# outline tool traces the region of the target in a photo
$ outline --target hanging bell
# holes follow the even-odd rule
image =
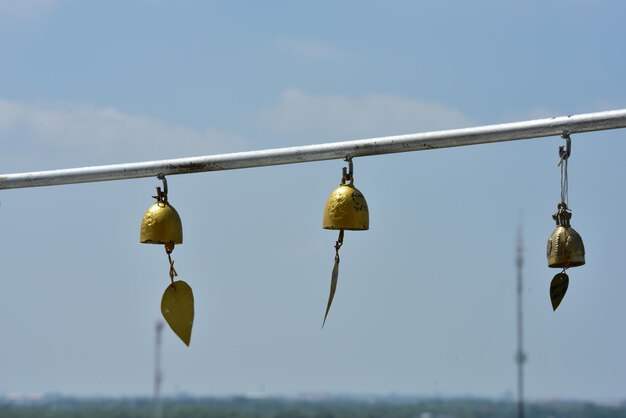
[[[327,318],[333,301],[337,286],[339,271],[339,261],[340,263],[339,251],[343,244],[344,234],[345,230],[369,230],[369,213],[367,203],[362,193],[354,187],[353,164],[351,157],[346,157],[345,161],[349,163],[349,171],[344,166],[342,180],[340,186],[333,191],[327,201],[324,209],[323,222],[323,229],[339,230],[339,237],[335,244],[335,257],[333,269],[331,275],[331,285],[326,309],[322,326],[323,327]]]
[[[157,177],[163,181],[163,190],[157,186],[156,202],[145,213],[141,222],[140,237],[140,243],[164,245],[169,263],[169,272],[170,282],[163,295],[161,302],[161,311],[165,320],[177,336],[189,347],[194,316],[194,299],[191,287],[185,281],[173,279],[178,275],[174,267],[174,262],[171,256],[176,244],[182,244],[183,240],[182,223],[179,215],[175,209],[169,204],[167,196],[168,192],[167,181],[162,174]]]
[[[344,174],[342,180],[341,185],[332,192],[325,206],[323,220],[323,228],[331,230],[369,230],[369,213],[367,203],[362,193],[353,185],[354,181],[351,171],[347,174],[344,168]],[[348,162],[352,165],[352,161]]]
[[[557,212],[552,216],[556,223],[556,228],[551,235],[547,242],[547,258],[549,267],[566,269],[572,267],[581,266],[585,264],[585,254],[584,245],[581,237],[570,225],[571,213],[568,209],[566,203],[559,203]]]
[[[178,213],[169,203],[167,199],[167,184],[163,177],[164,185],[164,189],[162,192],[160,187],[157,187],[157,196],[152,196],[157,200],[145,213],[141,222],[140,239],[140,243],[153,244],[182,244],[183,240],[182,222]]]

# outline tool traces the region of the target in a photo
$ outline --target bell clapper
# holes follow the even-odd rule
[[[569,284],[569,278],[566,272],[567,268],[580,266],[585,264],[585,251],[583,242],[581,237],[571,226],[570,222],[572,215],[571,211],[568,207],[568,160],[571,154],[571,139],[568,132],[564,132],[562,136],[567,145],[559,147],[559,155],[560,159],[558,165],[561,169],[561,200],[557,207],[557,212],[552,215],[556,223],[556,228],[548,239],[547,252],[548,266],[554,268],[562,268],[562,271],[553,277],[550,287],[550,298],[554,312],[558,307],[566,294]]]

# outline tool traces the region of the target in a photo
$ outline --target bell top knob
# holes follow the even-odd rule
[[[585,251],[583,242],[581,236],[570,226],[571,212],[567,209],[567,205],[562,202],[558,205],[557,213],[553,214],[553,218],[556,222],[556,227],[547,242],[547,252],[548,266],[555,268],[566,268],[580,266],[585,264]]]
[[[557,205],[557,212],[554,214],[552,216],[555,221],[557,226],[570,227],[570,221],[572,216],[571,212],[567,207],[566,203],[562,202]]]

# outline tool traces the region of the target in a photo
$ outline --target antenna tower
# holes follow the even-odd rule
[[[517,407],[517,414],[518,418],[525,418],[524,407],[524,379],[523,368],[526,361],[526,355],[523,348],[523,262],[523,245],[522,230],[521,226],[518,230],[517,257],[516,256],[517,278],[517,350],[515,358],[517,365],[517,384],[518,388]]]
[[[161,418],[162,414],[161,403],[161,385],[162,381],[161,360],[161,335],[163,327],[163,322],[157,320],[156,327],[155,352],[154,387],[154,418]]]

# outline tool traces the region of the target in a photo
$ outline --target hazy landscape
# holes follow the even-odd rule
[[[395,418],[512,418],[517,416],[516,403],[509,401],[500,401],[481,399],[422,399],[400,398],[337,398],[317,400],[276,398],[256,399],[241,397],[226,398],[185,398],[167,399],[162,402],[162,418],[198,417],[231,418],[351,418],[359,417],[372,418],[378,417]],[[93,417],[98,418],[155,417],[155,406],[153,400],[148,398],[118,399],[76,399],[59,397],[36,400],[5,400],[0,403],[0,416],[4,418],[57,417],[72,418]],[[532,403],[526,404],[526,418],[613,418],[626,417],[626,402],[612,405],[603,405],[585,402],[561,401]]]

